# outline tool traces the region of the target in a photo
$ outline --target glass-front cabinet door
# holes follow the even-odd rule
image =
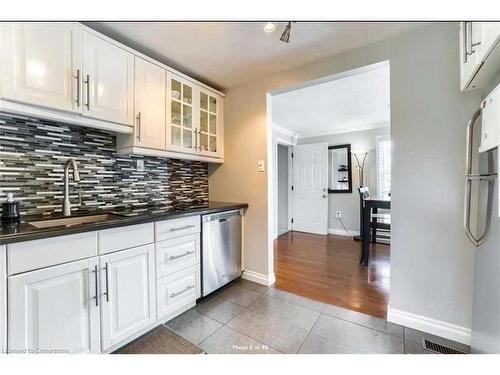
[[[222,97],[170,72],[167,75],[167,86],[168,96],[166,144],[168,150],[217,158],[223,158],[222,125],[223,101]]]
[[[196,151],[195,143],[196,133],[194,127],[193,115],[194,91],[193,86],[190,82],[172,74],[169,74],[167,83],[168,97],[168,123],[169,131],[167,131],[167,145],[174,150],[192,153]]]
[[[219,157],[220,153],[220,141],[221,125],[222,101],[220,97],[207,90],[200,89],[199,102],[199,129],[198,133],[199,137],[199,152],[204,155],[215,157]]]

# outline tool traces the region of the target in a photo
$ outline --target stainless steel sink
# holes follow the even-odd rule
[[[74,217],[69,217],[57,219],[52,219],[37,221],[29,222],[27,223],[37,228],[48,228],[61,226],[65,226],[67,227],[77,225],[95,223],[103,222],[108,221],[122,219],[126,217],[120,215],[109,213],[93,215],[86,216]]]

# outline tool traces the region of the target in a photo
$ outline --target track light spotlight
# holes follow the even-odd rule
[[[293,22],[288,22],[288,24],[286,25],[284,30],[280,38],[280,40],[286,43],[289,43],[290,38],[291,24]]]

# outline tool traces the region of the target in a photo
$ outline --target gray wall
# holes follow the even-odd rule
[[[258,159],[267,159],[267,140],[266,93],[322,77],[386,60],[390,60],[391,98],[391,138],[393,143],[392,188],[391,278],[390,307],[401,311],[467,328],[471,328],[474,254],[463,230],[465,128],[469,118],[480,102],[480,93],[460,91],[458,22],[428,24],[404,34],[367,46],[355,49],[295,68],[269,75],[228,89],[225,104],[225,163],[209,174],[210,198],[249,202],[250,207],[245,218],[245,232],[244,243],[245,269],[270,276],[273,271],[272,255],[268,253],[268,204],[267,200],[268,176],[255,170]]]
[[[323,136],[298,139],[298,144],[326,142],[330,145],[351,144],[351,152],[360,149],[370,150],[365,163],[364,176],[365,183],[369,188],[372,195],[377,194],[376,155],[376,137],[390,134],[390,128],[375,129]],[[345,233],[345,230],[339,219],[336,218],[336,213],[339,209],[342,214],[343,220],[349,231],[355,232],[359,232],[359,195],[357,189],[359,185],[357,164],[353,155],[352,158],[353,190],[351,194],[329,194],[329,199],[328,226],[329,230],[339,231]]]
[[[277,187],[278,191],[278,236],[288,231],[288,161],[288,147],[283,145],[278,145],[277,163],[278,167],[277,175],[278,183]]]

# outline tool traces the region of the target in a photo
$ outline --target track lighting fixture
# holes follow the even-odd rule
[[[292,22],[289,21],[287,25],[286,25],[284,30],[280,38],[280,40],[286,43],[289,43],[290,38],[291,24]]]

